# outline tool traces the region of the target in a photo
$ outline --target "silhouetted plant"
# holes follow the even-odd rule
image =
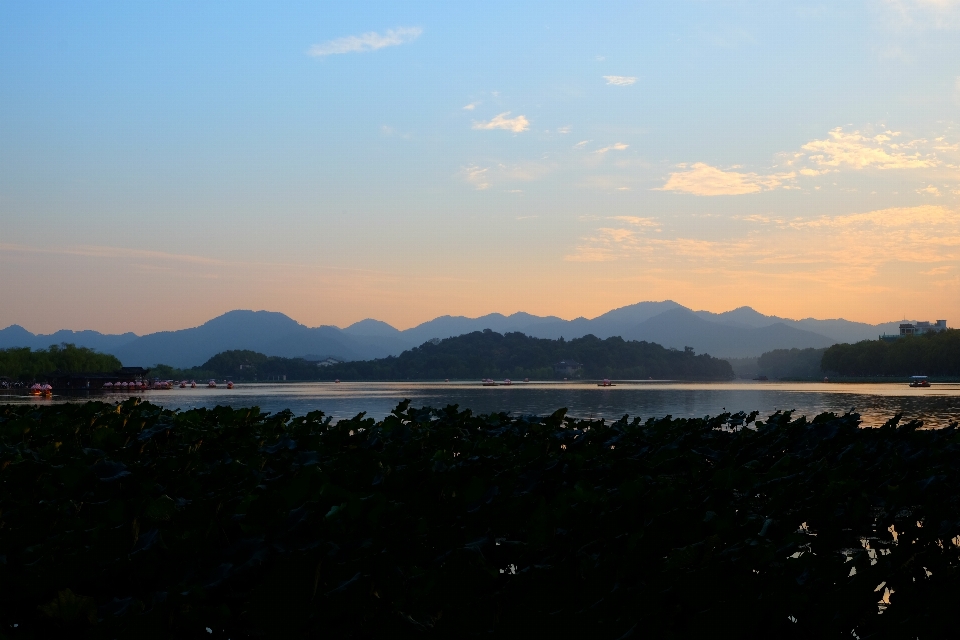
[[[957,569],[960,526],[960,435],[955,427],[924,431],[895,417],[879,429],[860,429],[858,415],[823,414],[811,421],[778,412],[762,423],[743,413],[696,419],[575,420],[560,410],[548,417],[476,416],[453,405],[440,410],[400,405],[382,422],[359,416],[334,424],[319,411],[303,416],[224,407],[175,412],[133,399],[118,405],[102,403],[0,407],[0,632],[11,637],[370,637],[466,637],[471,636],[708,637],[723,631],[733,637],[949,637],[955,629],[952,605],[960,592]]]

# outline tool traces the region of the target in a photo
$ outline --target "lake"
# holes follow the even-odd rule
[[[511,386],[483,387],[478,382],[394,383],[260,383],[237,384],[233,389],[199,387],[195,389],[150,390],[140,394],[143,399],[171,409],[187,409],[225,405],[237,407],[256,406],[271,413],[290,408],[297,416],[319,409],[337,420],[364,412],[372,418],[384,418],[402,399],[410,398],[414,406],[442,407],[452,403],[479,413],[507,411],[515,415],[548,414],[564,406],[572,416],[617,419],[626,414],[644,419],[669,415],[676,417],[699,417],[726,412],[759,410],[763,417],[778,410],[791,410],[812,417],[825,411],[843,413],[853,408],[862,415],[865,425],[879,425],[898,412],[906,419],[920,418],[929,426],[944,426],[960,419],[960,384],[934,384],[929,388],[911,388],[905,383],[862,384],[842,383],[793,383],[740,381],[727,383],[683,383],[664,381],[617,382],[616,387],[600,388],[594,383],[562,382],[515,383]],[[0,402],[25,402],[44,403],[99,399],[116,402],[129,394],[108,393],[85,396],[55,396],[51,399],[9,395],[0,396]]]

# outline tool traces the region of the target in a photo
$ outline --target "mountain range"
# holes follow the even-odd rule
[[[197,327],[138,336],[134,333],[104,334],[94,331],[62,331],[38,336],[15,324],[0,331],[0,348],[19,347],[44,348],[64,341],[115,355],[127,366],[150,366],[159,363],[180,367],[196,366],[224,350],[249,349],[270,355],[316,359],[366,360],[394,355],[432,339],[441,339],[487,328],[499,333],[521,332],[533,337],[574,339],[592,334],[602,339],[616,335],[628,340],[644,340],[680,350],[688,346],[699,352],[723,358],[752,357],[777,348],[821,348],[837,343],[874,339],[881,333],[897,333],[899,321],[874,325],[838,319],[828,320],[808,319],[794,320],[764,315],[747,306],[722,313],[694,311],[673,301],[643,302],[619,308],[592,319],[565,320],[552,316],[542,317],[520,312],[507,316],[497,313],[475,318],[445,315],[403,331],[379,320],[365,319],[342,329],[334,326],[307,327],[279,312],[239,310],[228,312]]]

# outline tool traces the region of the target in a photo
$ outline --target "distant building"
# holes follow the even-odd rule
[[[318,367],[327,367],[343,363],[344,361],[333,357],[329,357],[316,363]]]
[[[916,323],[901,323],[899,326],[899,335],[895,334],[892,335],[886,334],[881,335],[879,339],[887,341],[895,340],[901,337],[941,332],[947,330],[947,320],[940,319],[932,323],[928,321],[920,321]]]
[[[558,362],[554,366],[554,370],[557,375],[561,375],[569,377],[574,375],[584,368],[582,364],[572,360],[566,360]]]

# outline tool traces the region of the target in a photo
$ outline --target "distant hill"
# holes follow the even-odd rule
[[[649,342],[626,341],[616,336],[602,340],[592,335],[571,340],[534,338],[520,333],[500,334],[489,329],[425,343],[398,356],[364,362],[350,362],[318,369],[318,377],[329,380],[415,380],[505,378],[555,379],[567,376],[591,379],[642,379],[727,380],[733,378],[733,370],[728,362],[706,355],[696,355],[693,350],[671,350]],[[575,373],[556,373],[553,365],[561,361],[576,361],[583,368]]]
[[[91,330],[79,331],[61,330],[51,334],[34,334],[18,325],[12,325],[0,331],[0,349],[9,348],[28,347],[32,349],[45,349],[53,345],[67,343],[106,353],[114,353],[118,349],[138,339],[139,336],[131,332],[120,334],[104,334]]]
[[[334,356],[347,360],[366,360],[401,351],[406,345],[402,340],[381,336],[354,336],[336,327],[328,326],[309,328],[280,313],[263,311],[233,311],[205,323],[199,327],[177,331],[156,333],[144,336],[117,350],[116,354],[124,363],[133,362],[152,364],[159,362],[177,367],[191,367],[204,362],[215,354],[229,350],[244,349],[280,357],[298,357],[308,354],[323,356]]]
[[[510,315],[490,314],[477,318],[445,315],[402,331],[376,319],[364,319],[343,329],[332,326],[307,327],[279,312],[234,310],[196,327],[141,336],[132,333],[109,335],[91,331],[63,331],[38,336],[15,324],[0,331],[0,348],[19,347],[43,348],[65,342],[115,355],[127,366],[151,366],[159,362],[183,368],[197,366],[221,351],[244,349],[279,357],[332,357],[349,362],[394,356],[434,338],[441,339],[489,329],[502,334],[519,332],[532,337],[568,340],[593,335],[602,339],[617,336],[627,339],[651,341],[680,351],[686,346],[721,357],[755,357],[773,349],[822,348],[836,343],[875,339],[879,333],[897,333],[897,322],[873,325],[842,320],[793,320],[764,315],[746,306],[719,314],[692,310],[671,300],[656,302],[642,302],[609,311],[593,319],[577,318],[569,321],[553,316],[543,317],[521,312]]]
[[[695,313],[681,307],[657,315],[622,333],[623,338],[637,340],[646,340],[676,348],[689,346],[700,352],[708,352],[719,357],[736,357],[742,354],[761,353],[779,348],[823,348],[835,343],[832,339],[819,334],[789,326],[780,322],[757,328],[707,321]]]
[[[893,341],[865,341],[854,344],[838,344],[827,349],[823,355],[821,366],[824,371],[845,376],[909,376],[916,375],[960,377],[960,330],[952,329],[942,332],[901,338]]]

